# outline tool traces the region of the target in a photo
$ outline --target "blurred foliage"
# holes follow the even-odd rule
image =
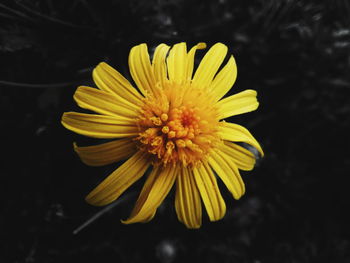
[[[4,141],[1,183],[3,198],[1,226],[0,262],[220,262],[289,262],[350,262],[349,217],[346,212],[350,204],[347,196],[350,161],[346,144],[349,128],[350,105],[348,96],[350,84],[350,4],[347,0],[312,1],[300,0],[204,1],[167,0],[132,1],[44,0],[18,0],[0,2],[0,95],[2,116],[0,120]],[[239,74],[232,93],[250,88],[258,91],[260,106],[258,111],[230,119],[248,127],[262,144],[267,155],[250,174],[242,173],[247,187],[247,194],[240,201],[233,201],[222,185],[221,189],[228,204],[228,213],[222,221],[210,224],[205,217],[203,227],[196,231],[189,231],[177,221],[173,208],[173,196],[169,197],[151,223],[125,226],[118,221],[129,214],[134,200],[121,204],[75,236],[72,231],[99,210],[84,203],[83,196],[116,166],[93,168],[82,165],[72,150],[72,141],[84,139],[63,129],[60,125],[61,112],[76,109],[72,96],[77,85],[92,85],[91,70],[101,61],[106,61],[128,76],[127,58],[130,48],[138,43],[147,42],[150,51],[160,42],[171,44],[185,40],[189,46],[203,41],[211,44],[220,41],[229,46],[237,61]],[[142,181],[130,191],[139,191]]]

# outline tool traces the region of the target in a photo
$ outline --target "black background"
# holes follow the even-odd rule
[[[349,101],[350,77],[350,5],[347,0],[319,1],[275,0],[231,1],[227,0],[205,1],[168,0],[132,1],[44,0],[22,1],[0,1],[0,34],[1,164],[0,168],[1,206],[0,262],[249,262],[253,263],[276,262],[350,262],[348,177],[350,165],[348,145],[350,106]],[[73,234],[74,230],[101,209],[85,204],[84,196],[119,164],[96,168],[84,166],[73,152],[72,141],[83,143],[90,141],[63,128],[59,123],[63,111],[78,110],[72,97],[77,85],[92,85],[91,69],[104,60],[128,77],[127,57],[131,47],[140,43],[147,43],[151,52],[158,43],[172,44],[186,41],[189,47],[199,42],[206,42],[209,46],[217,42],[224,42],[237,59],[238,79],[231,92],[253,89],[257,91],[260,106],[257,111],[229,119],[248,128],[263,146],[266,155],[251,173],[241,172],[247,188],[247,194],[239,201],[233,200],[221,184],[228,209],[225,219],[211,224],[204,213],[203,227],[198,230],[188,230],[176,220],[173,192],[160,208],[154,220],[147,224],[122,225],[119,220],[128,216],[142,184],[142,180],[128,190],[123,201],[77,234]],[[205,52],[199,51],[198,61]]]

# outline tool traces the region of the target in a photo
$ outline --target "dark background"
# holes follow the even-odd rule
[[[249,262],[254,263],[277,262],[350,262],[348,175],[350,163],[348,143],[350,107],[349,98],[350,78],[350,3],[346,0],[321,1],[273,0],[234,1],[224,0],[206,1],[162,0],[136,1],[41,0],[23,1],[0,1],[0,66],[1,148],[0,185],[1,189],[0,248],[0,262]],[[251,173],[241,172],[247,188],[247,194],[239,201],[232,200],[225,188],[221,186],[228,208],[226,217],[219,222],[209,223],[205,213],[202,229],[188,230],[176,220],[173,193],[160,208],[154,220],[147,224],[122,225],[119,220],[128,216],[142,183],[137,183],[124,195],[126,199],[77,234],[73,234],[74,230],[101,209],[85,204],[84,196],[119,164],[96,168],[84,166],[73,152],[72,141],[83,143],[87,140],[64,129],[60,124],[62,112],[78,109],[71,97],[78,85],[92,85],[91,70],[101,61],[106,61],[127,76],[127,56],[131,47],[140,43],[147,43],[150,50],[160,43],[172,44],[186,40],[189,47],[199,42],[224,42],[237,59],[238,79],[231,92],[253,89],[257,90],[260,106],[257,111],[230,119],[250,129],[263,147],[266,155]],[[205,52],[199,51],[198,59]]]

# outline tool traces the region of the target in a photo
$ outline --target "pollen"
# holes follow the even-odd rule
[[[167,83],[165,87],[158,85],[157,96],[147,96],[144,100],[138,123],[140,131],[139,136],[134,140],[138,141],[138,147],[142,150],[149,153],[153,158],[154,163],[166,165],[170,163],[174,165],[180,163],[186,166],[188,165],[193,166],[205,159],[211,148],[220,141],[217,132],[219,119],[215,108],[211,102],[210,96],[202,90],[192,87],[190,83],[180,85],[173,83]]]

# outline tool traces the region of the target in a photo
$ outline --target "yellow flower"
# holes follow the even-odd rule
[[[225,215],[226,206],[218,187],[216,175],[222,180],[235,199],[239,199],[245,193],[245,187],[238,170],[252,170],[255,163],[255,156],[249,151],[234,142],[242,142],[252,145],[263,155],[261,147],[248,130],[237,124],[225,122],[225,118],[255,110],[258,106],[255,90],[247,90],[222,99],[235,82],[237,70],[234,58],[231,55],[226,65],[217,73],[227,53],[227,47],[221,43],[214,44],[205,55],[194,74],[194,57],[197,49],[202,49],[207,46],[201,42],[187,52],[186,43],[178,43],[171,48],[164,44],[157,45],[151,63],[146,44],[141,44],[132,48],[129,55],[129,66],[132,77],[138,89],[134,88],[122,75],[104,62],[100,63],[93,71],[93,77],[98,89],[82,86],[77,89],[74,98],[80,107],[96,112],[98,114],[89,114],[74,112],[65,112],[62,118],[62,124],[71,131],[94,138],[117,139],[100,145],[81,147],[74,144],[74,148],[84,163],[94,166],[106,165],[121,160],[128,159],[101,183],[86,197],[86,201],[92,205],[103,206],[113,202],[130,186],[143,176],[148,168],[152,167],[130,217],[122,223],[147,222],[153,218],[157,209],[172,188],[176,183],[175,207],[178,219],[189,228],[199,228],[202,220],[202,201],[211,221],[219,220]]]

